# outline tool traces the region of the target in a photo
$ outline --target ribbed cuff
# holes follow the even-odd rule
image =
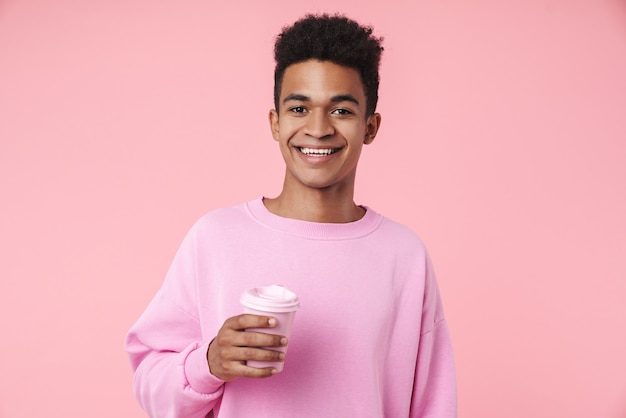
[[[207,357],[208,348],[210,343],[210,341],[197,346],[196,349],[190,351],[185,360],[184,367],[185,374],[191,388],[200,393],[211,394],[216,392],[223,386],[224,382],[210,373]]]

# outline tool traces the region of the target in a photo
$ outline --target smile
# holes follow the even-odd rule
[[[313,148],[297,147],[298,150],[302,153],[308,156],[327,156],[335,153],[341,149],[342,148],[327,148],[323,149]]]

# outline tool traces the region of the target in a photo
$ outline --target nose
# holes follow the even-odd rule
[[[329,115],[324,112],[320,111],[321,112],[311,112],[306,119],[304,127],[304,133],[315,138],[320,139],[330,136],[334,133],[334,128],[330,119],[330,115]]]

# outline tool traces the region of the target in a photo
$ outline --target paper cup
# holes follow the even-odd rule
[[[244,313],[274,317],[277,321],[276,327],[272,328],[256,328],[246,329],[250,331],[282,335],[289,339],[296,311],[300,306],[298,298],[296,294],[285,287],[280,285],[270,285],[272,286],[259,287],[246,290],[241,296],[240,302],[243,306]],[[275,367],[279,372],[283,370],[284,362],[248,361],[247,365],[260,368],[269,367]],[[262,347],[270,350],[286,352],[288,347]]]

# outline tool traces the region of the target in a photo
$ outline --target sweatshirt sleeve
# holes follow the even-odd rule
[[[457,404],[456,377],[454,359],[450,335],[444,315],[442,304],[432,265],[427,256],[426,275],[422,321],[422,330],[419,343],[411,410],[411,418],[457,418]]]
[[[126,337],[125,345],[134,373],[134,392],[139,402],[149,416],[154,418],[167,417],[204,418],[220,400],[223,390],[223,382],[210,373],[206,356],[210,341],[203,340],[200,324],[197,303],[195,238],[192,230],[183,241],[169,270],[162,286],[139,319],[131,328]]]

